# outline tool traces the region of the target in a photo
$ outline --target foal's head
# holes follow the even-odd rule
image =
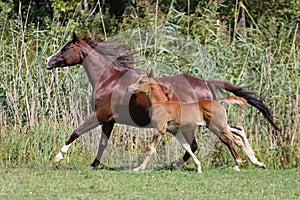
[[[152,87],[159,87],[159,83],[158,80],[155,79],[153,75],[153,70],[151,69],[149,73],[145,76],[143,76],[137,80],[138,81],[128,87],[127,90],[129,92],[137,94],[138,93],[145,93],[145,94],[149,93],[149,89],[150,90],[156,89]]]
[[[71,41],[67,43],[62,47],[61,46],[60,50],[49,57],[45,60],[46,68],[48,69],[52,69],[58,67],[73,66],[77,64],[81,64],[83,61],[83,55],[81,49],[80,49],[83,42],[82,41],[80,37],[79,37],[73,32],[71,35]]]

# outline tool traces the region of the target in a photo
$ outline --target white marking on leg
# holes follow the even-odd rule
[[[197,166],[197,169],[198,173],[202,173],[201,167],[201,163],[200,162],[194,154],[191,149],[189,144],[186,141],[180,130],[175,136],[180,143],[183,147],[192,157],[196,166]]]
[[[67,145],[65,145],[61,148],[59,152],[55,157],[55,161],[58,161],[63,159],[63,155],[66,154],[71,144]]]
[[[142,164],[139,166],[133,169],[133,171],[135,171],[144,170],[146,167],[151,158],[152,154],[156,152],[156,149],[161,139],[163,133],[158,132],[153,136],[153,140],[149,147],[149,150],[147,151],[147,155]]]
[[[138,172],[136,171],[143,170],[146,168],[146,167],[151,157],[152,153],[152,152],[153,151],[149,152],[148,153],[142,164],[141,164],[137,167],[132,170],[136,172]]]
[[[229,130],[235,135],[237,135],[241,137],[246,147],[249,151],[251,153],[254,155],[254,152],[251,146],[252,145],[250,145],[244,130],[242,127],[239,127],[241,130],[238,129],[233,127],[228,126]]]
[[[243,130],[239,130],[235,128],[228,126],[229,130],[233,133],[233,136],[236,141],[234,141],[234,142],[242,140],[241,142],[245,145],[239,147],[245,152],[245,153],[253,164],[258,165],[260,167],[265,168],[265,164],[261,162],[259,162],[257,158],[256,158],[253,150],[250,144],[249,143],[245,133],[242,127],[239,127]],[[238,136],[239,138],[235,137]]]

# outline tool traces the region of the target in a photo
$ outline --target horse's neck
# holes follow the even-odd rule
[[[160,104],[168,101],[168,99],[161,87],[160,84],[154,84],[156,85],[151,85],[149,89],[149,97],[151,101],[151,103],[152,105],[156,104]]]
[[[105,59],[106,58],[104,58],[93,51],[92,51],[84,60],[82,64],[86,72],[90,82],[92,84],[93,90],[97,83],[102,77],[109,66]]]

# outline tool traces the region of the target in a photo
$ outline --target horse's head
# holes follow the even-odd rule
[[[49,57],[45,60],[46,68],[48,69],[52,69],[58,67],[73,66],[77,64],[81,64],[83,60],[83,55],[80,49],[80,47],[81,39],[73,32],[71,35],[72,40],[64,45],[64,46],[60,48],[60,50]]]
[[[157,80],[154,78],[153,74],[153,70],[151,69],[149,73],[145,76],[143,76],[140,78],[134,83],[127,88],[127,92],[132,93],[136,93],[134,94],[141,93],[145,93],[145,94],[149,93],[149,90],[152,85],[157,84]]]

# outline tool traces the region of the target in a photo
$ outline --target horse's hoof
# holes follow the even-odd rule
[[[177,168],[181,167],[184,163],[185,161],[183,159],[177,162],[175,167]]]
[[[197,172],[201,174],[202,173],[202,169],[200,167],[199,169],[198,167]]]
[[[58,157],[55,157],[53,160],[54,163],[61,161],[62,159]]]
[[[90,166],[87,166],[88,171],[89,170],[93,170],[97,168],[94,167],[89,165]]]
[[[240,169],[238,165],[237,166],[236,164],[233,168],[233,170],[238,171],[239,173]]]

